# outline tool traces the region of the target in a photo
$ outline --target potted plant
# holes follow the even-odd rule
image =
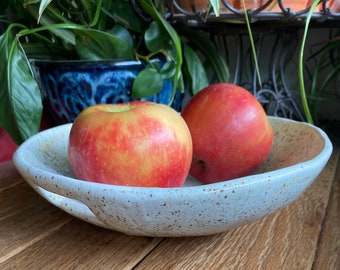
[[[0,125],[8,132],[15,142],[19,144],[37,132],[39,127],[42,111],[42,99],[39,87],[30,64],[30,59],[55,59],[59,60],[70,59],[100,60],[107,59],[142,60],[145,64],[145,70],[135,79],[133,92],[139,97],[151,95],[158,92],[163,80],[168,80],[172,82],[173,95],[177,92],[186,89],[191,93],[206,86],[209,82],[205,67],[198,55],[205,55],[210,71],[212,67],[217,81],[228,81],[228,72],[226,64],[213,48],[208,36],[200,32],[200,40],[190,38],[191,33],[198,35],[197,31],[187,31],[180,37],[174,28],[164,18],[164,8],[163,1],[142,0],[138,1],[102,0],[95,2],[90,0],[76,1],[42,1],[34,3],[23,0],[9,0],[6,7],[11,19],[4,34],[0,38],[0,57],[4,62],[0,69],[0,77],[3,78],[0,89]],[[152,59],[160,55],[165,59],[163,65],[153,64]],[[156,82],[150,86],[150,81]],[[196,53],[197,48],[201,51]]]

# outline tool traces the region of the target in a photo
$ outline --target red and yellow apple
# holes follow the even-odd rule
[[[193,158],[190,173],[193,177],[205,183],[212,183],[227,180],[244,176],[249,174],[259,167],[269,154],[273,143],[273,130],[262,106],[252,94],[243,88],[233,84],[225,83],[217,83],[209,86],[201,91],[189,100],[188,104],[183,109],[182,116],[185,120],[191,133],[193,144]]]
[[[90,106],[79,114],[72,125],[69,137],[68,153],[70,163],[75,175],[79,179],[102,183],[119,185],[151,187],[178,187],[182,186],[188,174],[192,158],[192,142],[190,132],[183,118],[174,110],[168,106],[150,102],[132,102],[120,104],[106,104]]]

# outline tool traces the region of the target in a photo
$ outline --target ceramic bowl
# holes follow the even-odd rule
[[[70,214],[87,222],[131,235],[164,237],[193,236],[214,234],[255,221],[280,209],[295,200],[313,181],[325,166],[332,152],[332,145],[326,134],[317,127],[304,123],[273,117],[269,117],[275,133],[274,144],[269,157],[255,173],[245,177],[213,184],[204,185],[189,176],[182,188],[148,188],[119,186],[96,183],[75,179],[68,160],[67,151],[69,132],[72,124],[62,125],[42,132],[32,137],[22,144],[14,155],[14,162],[24,179],[42,196],[50,202]]]
[[[44,105],[50,118],[57,124],[71,123],[81,111],[91,105],[107,103],[122,103],[137,100],[131,97],[132,87],[133,81],[141,70],[145,68],[146,64],[140,61],[80,61],[82,60],[66,61],[32,60],[30,62],[41,92]],[[139,99],[165,104],[169,104],[172,97],[173,85],[171,81],[165,80],[162,88],[160,92],[150,97]],[[178,90],[171,106],[177,111],[181,110],[182,95]],[[161,61],[156,59],[157,62],[161,65]]]

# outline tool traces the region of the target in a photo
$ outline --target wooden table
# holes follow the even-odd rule
[[[0,269],[163,269],[273,269],[310,269],[335,270],[340,269],[340,187],[339,152],[337,147],[323,172],[298,200],[275,214],[251,224],[222,233],[210,236],[181,238],[162,238],[132,237],[113,231],[103,229],[76,219],[48,203],[31,189],[18,174],[11,162],[0,164]]]

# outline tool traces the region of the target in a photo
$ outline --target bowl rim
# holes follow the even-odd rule
[[[99,183],[75,178],[42,169],[36,166],[31,166],[28,160],[24,159],[24,154],[28,145],[31,145],[41,138],[48,137],[49,133],[53,133],[57,130],[62,130],[63,131],[71,128],[72,123],[63,124],[40,132],[26,140],[15,152],[13,156],[13,160],[16,167],[20,169],[24,168],[29,168],[30,172],[44,173],[49,179],[53,178],[56,174],[75,184],[87,187],[97,188],[116,189],[117,191],[132,192],[140,191],[155,192],[175,192],[179,190],[194,191],[201,189],[207,191],[212,190],[214,191],[224,189],[232,189],[238,186],[252,185],[261,182],[267,181],[268,177],[271,176],[275,171],[275,174],[286,175],[298,171],[302,171],[307,166],[309,166],[315,163],[323,162],[327,162],[333,150],[332,144],[326,133],[318,127],[305,122],[300,122],[293,120],[274,116],[270,116],[267,118],[277,121],[285,121],[293,122],[308,126],[314,129],[316,129],[323,139],[324,145],[320,152],[317,155],[310,159],[302,162],[275,170],[249,175],[242,177],[209,184],[202,184],[190,186],[174,187],[150,187],[128,186]]]

